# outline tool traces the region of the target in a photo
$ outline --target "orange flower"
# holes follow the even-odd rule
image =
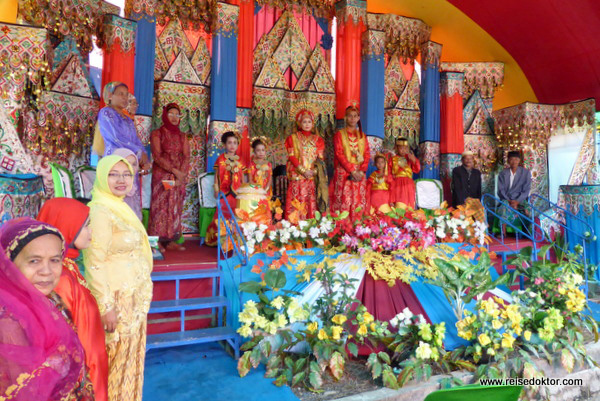
[[[259,259],[256,264],[252,267],[251,272],[258,274],[261,274],[262,272],[262,267],[264,267],[264,263],[263,261]]]

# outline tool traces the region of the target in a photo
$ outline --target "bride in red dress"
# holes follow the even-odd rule
[[[314,123],[314,114],[304,108],[296,116],[298,131],[287,138],[285,142],[288,158],[286,169],[289,182],[288,187],[285,206],[285,214],[287,219],[293,212],[298,211],[298,219],[302,220],[314,218],[317,207],[317,194],[315,182],[316,172],[316,163],[318,159],[324,159],[325,141],[319,136],[312,132]],[[300,208],[296,207],[293,201],[299,202]]]
[[[334,150],[335,154],[333,179],[330,185],[330,193],[332,193],[331,212],[349,211],[351,220],[358,218],[365,212],[368,202],[366,172],[368,167],[370,154],[368,140],[361,128],[359,111],[356,106],[350,106],[346,109],[345,122],[346,126],[334,135]],[[359,212],[355,210],[361,208]]]

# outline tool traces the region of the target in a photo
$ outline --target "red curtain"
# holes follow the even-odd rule
[[[359,104],[360,98],[361,62],[361,37],[365,27],[362,21],[356,25],[351,17],[345,23],[338,25],[337,34],[336,75],[336,87],[337,107],[336,118],[340,119],[344,118],[346,108],[353,103]]]
[[[460,93],[456,92],[452,96],[448,96],[442,93],[441,98],[441,120],[440,154],[446,154],[454,153],[459,154],[463,153],[464,149],[463,116],[463,100]]]
[[[116,39],[111,49],[103,48],[102,86],[101,93],[106,84],[113,81],[119,81],[125,83],[128,87],[130,93],[134,93],[135,49],[133,48],[124,54],[121,48],[120,41]],[[102,100],[101,107],[106,106]]]
[[[244,108],[251,108],[252,104],[253,84],[253,56],[255,31],[254,24],[254,1],[249,1],[233,0],[232,4],[239,5],[238,53],[237,84],[237,107]]]

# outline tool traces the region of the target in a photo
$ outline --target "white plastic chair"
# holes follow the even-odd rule
[[[216,198],[214,196],[214,183],[215,177],[214,173],[201,173],[198,178],[199,206],[200,206],[198,227],[199,229],[200,237],[202,237],[201,244],[203,243],[203,239],[206,234],[206,230],[211,222],[215,212],[217,204]]]
[[[443,187],[441,181],[433,179],[415,179],[416,191],[416,205],[418,208],[429,209],[438,209],[441,205],[443,201]]]

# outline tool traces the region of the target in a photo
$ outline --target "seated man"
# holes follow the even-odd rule
[[[481,172],[477,169],[474,168],[474,157],[473,153],[469,151],[465,151],[462,155],[462,165],[454,168],[452,172],[452,182],[451,186],[452,192],[452,206],[457,207],[464,204],[468,198],[480,199],[482,195],[482,189]]]
[[[531,175],[530,171],[519,165],[521,161],[521,157],[519,151],[510,151],[508,154],[508,161],[509,167],[500,172],[498,179],[498,197],[503,201],[509,204],[512,208],[517,210],[522,213],[528,213],[525,207],[527,203],[527,199],[530,193],[531,187]],[[518,221],[518,216],[507,212],[506,208],[501,208],[500,213],[504,218],[512,222]],[[502,226],[503,233],[505,233],[505,225]]]

